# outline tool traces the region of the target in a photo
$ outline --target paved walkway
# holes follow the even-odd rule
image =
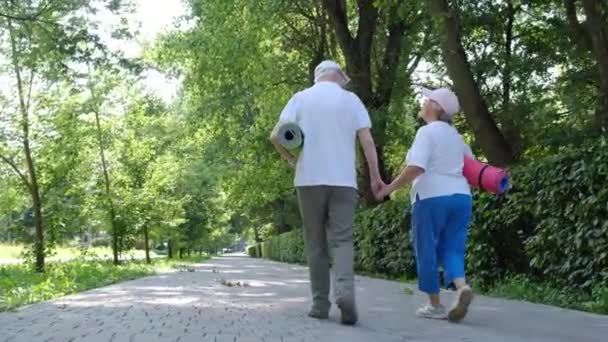
[[[333,307],[329,320],[319,321],[305,317],[309,307],[307,268],[248,258],[244,256],[228,256],[211,260],[196,267],[195,272],[178,272],[140,279],[67,297],[60,300],[26,307],[16,312],[0,314],[0,342],[27,341],[52,341],[57,342],[80,341],[106,342],[201,341],[234,342],[347,341],[352,342],[433,341],[504,342],[531,341],[608,341],[608,316],[594,315],[539,305],[476,296],[470,315],[460,324],[418,319],[412,314],[425,299],[416,290],[414,295],[404,294],[404,284],[362,277],[356,278],[361,321],[355,328],[338,325],[338,311]]]

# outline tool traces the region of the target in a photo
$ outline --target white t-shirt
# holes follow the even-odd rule
[[[427,198],[457,194],[470,194],[470,187],[463,173],[464,155],[474,157],[471,150],[454,127],[442,121],[434,121],[420,128],[406,157],[406,164],[410,166],[418,166],[426,171],[413,181],[411,196],[412,203],[416,202],[416,195],[421,200]]]
[[[370,117],[365,107],[359,98],[353,93],[345,90],[335,83],[331,82],[318,82],[313,86],[294,95],[287,104],[280,115],[280,122],[294,122],[298,124],[304,133],[304,144],[297,163],[294,183],[296,187],[325,185],[330,186],[357,187],[356,176],[356,145],[357,133],[359,129],[371,127]]]

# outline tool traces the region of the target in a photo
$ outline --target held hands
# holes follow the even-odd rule
[[[392,189],[391,189],[390,185],[386,185],[379,177],[376,179],[372,179],[371,184],[372,191],[375,197],[378,201],[380,201],[392,193]]]
[[[375,195],[376,199],[380,201],[389,196],[393,191],[390,185],[384,185],[379,191],[375,192]]]

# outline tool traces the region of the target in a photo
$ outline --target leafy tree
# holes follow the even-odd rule
[[[44,269],[44,227],[42,193],[37,158],[39,147],[36,141],[37,136],[43,128],[36,127],[44,105],[40,101],[39,94],[41,89],[49,88],[62,79],[69,79],[75,75],[70,65],[80,59],[90,55],[98,47],[89,43],[96,39],[89,31],[89,21],[88,12],[92,9],[90,1],[78,0],[30,0],[28,1],[4,1],[0,3],[0,28],[3,32],[1,43],[8,63],[4,68],[12,80],[10,85],[14,92],[5,95],[11,112],[4,120],[6,130],[0,146],[0,158],[20,179],[31,199],[31,211],[35,229],[34,250],[36,269],[41,273]],[[15,153],[17,144],[21,146],[21,153]]]

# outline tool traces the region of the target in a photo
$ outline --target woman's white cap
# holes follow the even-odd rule
[[[430,100],[437,102],[447,115],[452,116],[460,111],[460,107],[458,99],[454,92],[447,88],[441,88],[433,90],[423,88],[421,92],[423,96]]]

